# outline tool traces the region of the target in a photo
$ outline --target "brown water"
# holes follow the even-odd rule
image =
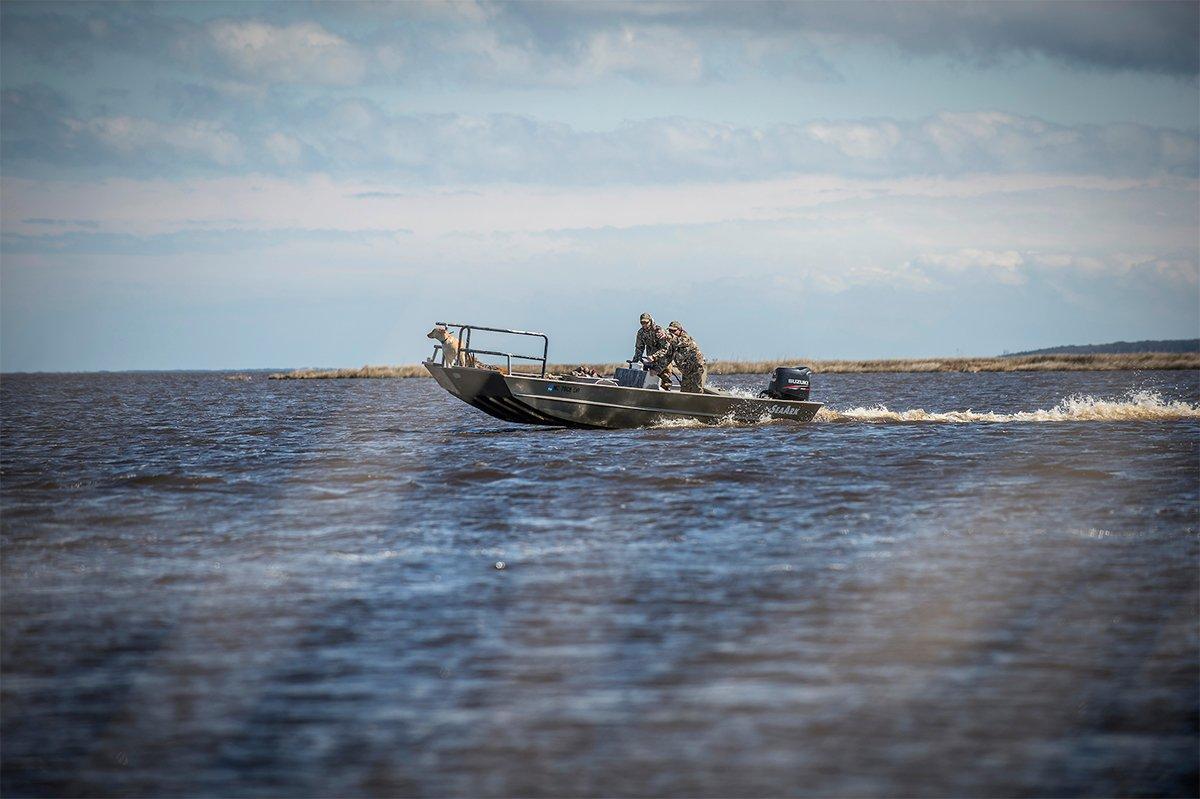
[[[243,796],[566,795],[1195,795],[1197,791],[1200,449],[1200,375],[1193,372],[817,376],[814,395],[831,406],[815,423],[596,432],[515,427],[479,414],[422,380],[244,382],[211,372],[0,377],[0,522],[3,590],[0,701],[3,795]],[[761,377],[714,379],[714,383],[757,391]]]

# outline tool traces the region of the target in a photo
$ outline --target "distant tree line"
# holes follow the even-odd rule
[[[1200,352],[1200,339],[1180,339],[1178,340],[1148,340],[1132,342],[1121,341],[1103,344],[1071,345],[1011,353],[1005,352],[1002,357],[1012,357],[1036,355],[1067,354],[1121,354],[1144,353],[1183,353]]]

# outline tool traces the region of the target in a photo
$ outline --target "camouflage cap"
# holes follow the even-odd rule
[[[678,320],[672,320],[667,328],[671,329],[684,330],[683,325]]]
[[[653,321],[651,314],[647,313],[640,314],[640,321]]]

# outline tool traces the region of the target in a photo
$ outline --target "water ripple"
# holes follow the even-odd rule
[[[817,421],[597,432],[513,426],[476,413],[426,380],[268,381],[221,373],[4,376],[0,383],[0,534],[3,790],[6,795],[1050,795],[1195,794],[1200,671],[1197,667],[1200,445],[1200,377],[1195,373],[818,375],[815,395],[828,404]],[[755,395],[761,376],[716,377],[722,386]]]

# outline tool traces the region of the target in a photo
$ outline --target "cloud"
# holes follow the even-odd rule
[[[903,51],[919,55],[945,55],[987,66],[1007,56],[1036,54],[1077,67],[1159,73],[1194,78],[1200,68],[1200,48],[1195,33],[1200,24],[1197,5],[1192,2],[1092,2],[1046,3],[979,2],[975,3],[874,5],[862,3],[824,4],[814,19],[815,26],[848,38],[873,37],[891,42]]]
[[[1194,79],[1200,69],[1200,47],[1194,34],[1200,23],[1195,2],[986,3],[744,2],[735,4],[661,3],[529,3],[466,5],[473,13],[441,17],[435,26],[421,29],[441,46],[430,50],[411,40],[406,69],[419,72],[436,62],[445,73],[476,81],[496,78],[525,85],[588,84],[614,75],[663,84],[698,82],[749,70],[821,80],[839,77],[834,64],[846,46],[887,47],[911,57],[944,57],[982,70],[1036,55],[1076,68],[1151,73]],[[415,10],[390,33],[435,19]]]
[[[1096,250],[1086,253],[1074,251],[991,251],[972,248],[964,248],[945,252],[923,253],[905,264],[915,274],[929,276],[929,287],[936,287],[948,277],[964,277],[1011,286],[1026,285],[1032,277],[1068,273],[1079,279],[1138,279],[1193,290],[1200,282],[1200,258],[1197,253],[1142,253],[1134,254]]]
[[[66,119],[67,128],[79,139],[89,140],[127,159],[134,154],[159,153],[193,156],[211,164],[228,167],[241,162],[244,154],[240,139],[217,123],[201,120],[180,124],[170,124],[137,117],[117,116],[113,117],[97,117],[86,120]]]
[[[978,272],[988,274],[1001,283],[1012,285],[1019,285],[1027,281],[1023,271],[1027,261],[1021,254],[1013,250],[997,252],[968,248],[946,253],[923,254],[914,261],[915,265],[953,273]]]
[[[579,58],[569,82],[584,82],[588,79],[597,80],[607,75],[620,75],[640,80],[673,84],[684,84],[697,82],[704,74],[704,56],[698,43],[668,26],[638,26],[624,25],[617,29],[598,31],[590,35],[579,51]]]
[[[218,82],[228,77],[255,85],[287,84],[339,86],[359,84],[366,75],[371,56],[361,46],[307,18],[277,23],[251,15],[200,20],[174,14],[172,6],[100,4],[75,6],[64,4],[5,3],[0,9],[4,47],[34,61],[78,72],[115,58],[137,57],[165,67],[166,71],[185,70]],[[395,53],[388,51],[386,65],[396,66]],[[227,10],[230,6],[214,5],[213,10]]]
[[[1093,277],[1114,276],[1147,280],[1194,288],[1200,281],[1200,260],[1195,252],[1189,254],[1182,251],[1171,253],[1129,253],[1118,251],[1105,253],[1082,254],[1073,252],[1048,253],[1044,252],[1030,252],[1026,257],[1030,268],[1058,271],[1072,271],[1080,275]]]
[[[1196,181],[1140,181],[1058,176],[976,176],[951,179],[912,178],[877,180],[813,177],[769,181],[652,186],[576,187],[498,185],[453,192],[374,182],[335,180],[322,175],[292,181],[260,176],[185,181],[112,179],[86,183],[5,178],[0,186],[0,211],[5,233],[33,238],[47,235],[46,225],[22,220],[88,219],[97,234],[154,237],[192,231],[282,231],[335,230],[355,233],[408,228],[414,241],[433,242],[456,236],[482,240],[494,235],[551,236],[587,251],[611,234],[625,236],[644,261],[654,261],[654,247],[675,248],[699,229],[711,230],[711,241],[756,253],[758,258],[793,260],[796,253],[872,248],[906,253],[904,260],[964,273],[980,269],[1009,270],[1033,261],[1054,267],[1047,254],[1124,253],[1122,263],[1181,258],[1195,260]]]
[[[232,123],[248,117],[257,110],[266,108],[266,102],[269,98],[269,89],[256,84],[232,80],[213,81],[206,83],[160,79],[153,89],[152,96],[172,118],[207,118],[227,120]]]
[[[510,11],[547,41],[582,35],[591,27],[609,26],[614,19],[639,19],[648,24],[671,25],[678,29],[763,40],[778,35],[824,37],[835,46],[850,44],[888,45],[910,55],[949,57],[984,69],[1014,57],[1037,55],[1080,68],[1148,72],[1194,78],[1200,69],[1200,46],[1195,33],[1200,24],[1200,6],[1193,2],[1122,2],[1016,3],[991,0],[969,3],[903,3],[851,2],[828,2],[705,4],[674,2],[640,4],[586,3],[524,3]]]
[[[334,295],[348,297],[342,319],[361,314],[363,298],[402,298],[411,303],[406,319],[424,318],[437,307],[484,311],[495,296],[514,297],[507,324],[556,329],[555,350],[585,356],[611,322],[628,314],[629,285],[658,310],[696,321],[711,352],[746,353],[731,329],[792,312],[780,355],[805,351],[820,334],[828,347],[860,346],[864,355],[939,352],[949,328],[964,342],[985,322],[997,326],[989,349],[1017,348],[1008,337],[1053,320],[1071,319],[1124,338],[1148,337],[1124,331],[1163,330],[1166,338],[1196,325],[1198,183],[1179,179],[1138,180],[1073,176],[991,175],[858,179],[819,176],[700,184],[595,186],[474,185],[470,191],[437,190],[383,180],[341,180],[320,174],[294,180],[257,175],[194,180],[0,181],[6,309],[57,306],[65,277],[84,307],[102,306],[118,293],[150,308],[200,302],[227,308],[232,296],[294,315],[296,304],[279,299],[284,292],[306,307],[327,307]],[[450,268],[468,290],[449,297],[436,276]],[[912,317],[929,323],[924,335],[896,342],[895,331],[915,336]],[[570,324],[586,295],[594,320]],[[43,220],[89,220],[88,229],[46,225]],[[956,308],[959,319],[954,325],[938,316]],[[32,338],[53,332],[48,322]],[[338,358],[359,360],[346,349]]]
[[[752,73],[820,81],[840,78],[837,65],[848,47],[887,48],[913,58],[948,58],[980,70],[1030,57],[1046,58],[1073,68],[1168,75],[1194,80],[1200,70],[1200,6],[1193,2],[1010,3],[985,1],[972,3],[756,2],[735,3],[467,3],[249,7],[249,13],[231,14],[231,5],[211,5],[208,19],[170,5],[0,3],[2,47],[22,58],[78,72],[110,58],[140,57],[165,70],[190,70],[212,80],[234,80],[256,85],[354,86],[422,83],[521,87],[584,86],[615,78],[655,85],[695,84]]]
[[[280,132],[276,132],[269,135],[265,142],[265,147],[275,162],[283,166],[293,165],[299,162],[302,155],[303,147],[298,140],[286,134]]]
[[[253,19],[220,19],[208,23],[207,30],[214,50],[238,77],[277,83],[303,83],[334,86],[358,84],[366,73],[366,59],[359,49],[341,37],[312,22],[300,22],[284,25],[276,25]]]
[[[325,171],[351,175],[384,174],[391,178],[443,184],[492,182],[586,184],[741,180],[821,173],[868,177],[994,173],[1056,173],[1135,177],[1163,175],[1191,177],[1200,172],[1200,133],[1133,124],[1067,125],[996,111],[946,112],[916,119],[815,120],[807,123],[748,126],[677,117],[630,121],[610,130],[580,130],[568,125],[514,114],[396,114],[363,97],[333,95],[297,105],[285,100],[238,109],[233,100],[207,100],[180,107],[196,114],[151,117],[102,113],[89,118],[58,94],[42,85],[4,90],[2,142],[6,174],[33,174],[42,165],[72,165],[90,175],[157,172],[170,154],[175,174],[221,170],[229,174],[265,169],[288,175],[301,171]]]
[[[77,219],[27,218],[22,220],[22,223],[32,225],[41,225],[60,228],[65,227],[75,227],[89,229],[99,228],[99,223],[95,220]]]
[[[118,174],[130,171],[159,172],[164,168],[208,171],[240,168],[247,152],[239,135],[224,122],[208,119],[154,119],[130,115],[101,115],[84,117],[59,93],[42,85],[36,85],[4,90],[0,95],[0,114],[4,117],[0,131],[0,156],[4,157],[4,174],[12,174],[23,163],[42,163],[54,168]]]
[[[145,235],[84,230],[60,232],[36,236],[7,233],[0,244],[3,252],[11,254],[50,253],[57,255],[119,255],[142,256],[192,254],[224,254],[239,253],[244,256],[259,250],[305,247],[313,244],[332,245],[344,253],[353,245],[365,243],[377,247],[382,243],[394,242],[410,235],[412,231],[402,228],[351,231],[318,228],[304,229],[285,228],[248,230],[211,228]]]
[[[868,123],[816,123],[808,125],[806,131],[812,138],[824,144],[831,145],[844,155],[852,159],[867,160],[876,160],[891,156],[903,139],[903,134],[898,125],[890,122]]]
[[[693,54],[702,68],[689,71],[693,80],[709,76],[720,61],[737,68],[770,67],[782,74],[816,58],[818,63],[848,45],[886,46],[911,56],[950,58],[977,68],[989,68],[1020,57],[1041,56],[1076,68],[1153,73],[1194,79],[1200,69],[1200,46],[1194,33],[1200,25],[1198,6],[1192,2],[1110,2],[1018,3],[987,1],[971,3],[796,2],[688,3],[535,2],[485,5],[488,12],[456,20],[466,30],[485,27],[497,32],[525,52],[520,60],[534,67],[556,61],[570,73],[572,57],[577,68],[593,56],[589,44],[618,40],[621,31],[671,31],[664,43],[681,56]],[[755,58],[782,48],[799,57],[792,60]],[[728,64],[730,41],[739,43],[741,65]],[[661,79],[665,73],[650,70],[642,76]],[[530,70],[526,78],[538,83],[541,76]],[[625,64],[618,58],[609,65],[617,71]]]

